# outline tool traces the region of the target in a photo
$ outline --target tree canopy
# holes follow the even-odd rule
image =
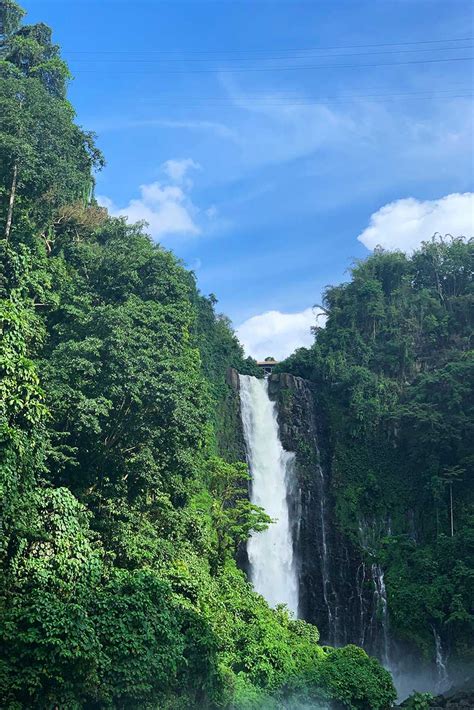
[[[280,367],[315,381],[328,418],[333,448],[332,492],[340,528],[360,546],[360,525],[378,529],[377,554],[385,569],[392,630],[420,649],[427,656],[434,655],[433,627],[441,631],[454,656],[463,659],[472,655],[474,582],[473,511],[474,496],[473,399],[474,360],[472,346],[474,302],[474,241],[462,238],[434,236],[410,257],[401,253],[378,250],[366,260],[355,264],[349,282],[326,290],[324,305],[327,316],[326,327],[316,329],[314,346],[298,351]]]
[[[281,708],[290,693],[305,700],[338,698],[352,708],[358,696],[352,680],[335,692],[332,652],[319,647],[317,628],[291,619],[285,609],[273,610],[254,592],[233,558],[240,545],[271,523],[265,512],[247,500],[248,471],[236,458],[236,396],[226,382],[227,367],[257,374],[256,364],[245,357],[227,319],[215,312],[216,299],[199,294],[193,277],[171,253],[149,239],[142,226],[111,217],[93,200],[94,173],[104,162],[92,135],[76,125],[74,111],[66,98],[68,71],[46,25],[20,26],[23,12],[12,0],[3,0],[0,75],[0,428],[1,525],[0,530],[0,691],[4,708],[142,708],[175,710],[259,707],[262,699],[272,708]],[[361,655],[358,670],[367,680],[366,700],[374,710],[388,707],[395,694],[388,674],[374,661]]]

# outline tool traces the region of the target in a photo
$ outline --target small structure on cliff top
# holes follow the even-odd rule
[[[279,363],[273,357],[269,357],[262,361],[257,361],[257,366],[263,370],[265,376],[268,376],[272,374],[273,368]]]

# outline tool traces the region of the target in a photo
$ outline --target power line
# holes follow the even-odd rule
[[[398,98],[408,98],[412,97],[419,98],[444,98],[451,97],[454,91],[457,94],[465,88],[468,92],[472,87],[463,87],[459,89],[438,90],[434,93],[427,90],[420,92],[393,93],[373,94],[356,94],[326,95],[311,97],[286,96],[282,95],[271,96],[245,95],[244,99],[260,104],[283,105],[288,105],[288,101],[292,101],[294,105],[313,105],[318,102],[325,101],[349,101],[357,99],[370,98],[385,98],[389,99]],[[181,96],[165,95],[160,98],[179,101],[182,98],[186,102],[190,101],[195,102],[235,102],[234,97],[213,97]],[[147,105],[151,102],[145,102],[141,101],[139,105]],[[467,93],[460,95],[469,96],[473,94]]]
[[[325,95],[314,97],[316,99],[347,98],[365,98],[394,96],[401,97],[424,94],[443,93],[450,93],[453,91],[473,90],[472,86],[467,86],[462,82],[449,82],[450,86],[459,88],[449,88],[445,89],[439,88],[433,88],[419,89],[415,91],[405,91],[397,93],[390,92],[364,93],[353,92],[340,94]],[[302,91],[293,91],[295,92],[268,94],[270,93],[245,93],[246,98],[266,100],[283,99],[308,99],[309,97],[302,96]],[[200,96],[187,94],[184,98],[195,100],[227,100],[228,96]],[[165,98],[167,97],[174,98],[178,96],[174,93],[160,93],[159,96]]]
[[[292,101],[288,102],[274,102],[258,103],[252,102],[255,106],[264,108],[269,107],[313,107],[322,102],[327,103],[347,104],[351,103],[351,99],[314,99],[313,101],[299,102]],[[177,103],[171,102],[156,103],[149,106],[151,109],[167,107],[192,108],[220,107],[225,108],[225,103],[216,104],[210,103]],[[470,93],[469,94],[435,95],[411,96],[409,100],[420,100],[424,101],[429,100],[444,99],[473,98],[474,94]],[[390,102],[398,97],[390,97],[388,96],[383,99],[376,102],[377,104]],[[235,103],[230,98],[227,102],[235,109]]]
[[[141,72],[124,70],[120,69],[121,73],[146,75],[161,74],[179,74],[212,73],[221,70],[227,73],[264,72],[279,71],[293,71],[327,69],[354,68],[363,68],[401,66],[420,64],[424,64],[473,61],[474,57],[457,57],[455,58],[429,59],[423,60],[410,60],[402,62],[386,62],[362,64],[330,64],[310,65],[283,67],[279,66],[269,67],[257,67],[227,68],[175,70],[165,69],[161,69],[155,72]],[[79,69],[74,73],[97,73],[97,69]]]
[[[462,47],[426,48],[407,50],[393,50],[377,52],[357,53],[349,53],[337,55],[316,55],[309,57],[306,55],[297,55],[282,57],[251,58],[249,57],[226,59],[220,60],[223,62],[244,62],[290,60],[310,59],[321,58],[336,59],[350,57],[378,56],[382,54],[386,55],[428,52],[455,51],[468,50],[473,49],[474,45],[467,45]],[[122,62],[133,63],[168,62],[198,63],[216,61],[211,59],[193,59],[177,58],[163,59],[151,58],[147,59],[141,58],[127,58],[79,58],[72,60],[76,62],[109,62],[118,63]]]
[[[439,89],[436,87],[424,89],[420,88],[412,92],[405,92],[395,95],[402,96],[422,93],[439,92],[443,92],[455,90],[471,90],[471,85],[466,86],[464,81],[456,81],[458,82],[449,81],[450,87],[458,87],[458,89]],[[340,95],[339,96],[347,97],[388,96],[393,95],[392,92],[386,93],[379,93],[379,87],[354,87],[353,92]],[[301,98],[301,90],[289,91],[285,90],[285,94],[278,95],[281,98]],[[253,98],[274,98],[266,93],[259,92],[259,93],[246,92],[246,97]],[[220,96],[191,96],[187,95],[186,98],[200,99],[228,98]],[[169,92],[167,93],[160,93],[160,96],[169,96],[173,97],[177,95]],[[368,91],[373,91],[378,93],[365,93]],[[359,93],[361,90],[363,94]]]
[[[436,44],[454,42],[468,42],[473,41],[474,37],[466,37],[462,38],[449,38],[433,40],[425,40],[384,43],[359,44],[323,46],[313,47],[299,47],[275,49],[271,51],[286,52],[311,51],[326,50],[349,49],[363,48],[386,47],[405,46],[425,44]],[[253,49],[231,49],[227,47],[221,50],[188,50],[188,54],[219,54],[223,52],[236,53],[254,53],[267,52],[268,49],[259,48]],[[108,54],[112,53],[117,54],[129,54],[131,50],[64,50],[71,54]],[[134,50],[135,53],[169,54],[171,52],[175,53],[183,51],[178,49],[174,50]]]

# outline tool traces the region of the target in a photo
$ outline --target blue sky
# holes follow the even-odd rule
[[[74,75],[69,94],[82,125],[96,132],[108,165],[97,179],[97,193],[113,213],[148,219],[153,237],[172,249],[196,272],[201,291],[218,295],[220,309],[231,317],[249,351],[260,357],[272,350],[278,357],[309,339],[308,328],[314,318],[311,306],[320,301],[324,286],[345,280],[352,259],[366,256],[377,243],[409,250],[436,231],[458,233],[474,232],[472,206],[473,168],[472,62],[474,41],[446,41],[474,37],[472,0],[316,0],[305,2],[220,0],[216,2],[141,0],[23,0],[28,22],[43,21],[51,26]]]

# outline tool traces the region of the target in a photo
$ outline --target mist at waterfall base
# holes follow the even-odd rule
[[[266,531],[252,535],[247,546],[250,579],[256,591],[263,596],[272,608],[284,603],[297,618],[299,603],[298,573],[295,557],[289,501],[294,480],[295,454],[284,449],[280,439],[277,405],[269,397],[267,380],[245,375],[239,375],[242,424],[251,479],[251,502],[265,509],[274,521]],[[377,657],[391,673],[401,701],[415,691],[427,691],[438,694],[448,690],[454,678],[454,669],[447,670],[447,656],[437,631],[433,628],[436,656],[433,667],[424,669],[420,662],[391,638],[389,626],[388,607],[383,572],[379,565],[372,564],[371,572],[375,587],[374,593],[382,631]],[[321,558],[324,597],[331,590],[327,568],[326,529],[327,524],[324,506],[324,478],[322,469],[318,466],[319,499],[317,512],[320,519],[322,545]],[[309,706],[288,700],[288,710],[309,710]],[[333,629],[337,630],[337,614],[332,614],[330,604],[325,602]],[[467,674],[460,668],[456,674],[460,679]],[[340,645],[335,634],[331,641],[334,646]],[[327,710],[323,704],[318,710]],[[357,590],[357,579],[353,583]]]
[[[282,701],[279,701],[277,706],[275,705],[275,701],[272,699],[262,701],[257,710],[332,710],[330,706],[326,703],[317,703],[312,701],[308,704],[307,702],[297,700],[290,697]],[[233,706],[234,710],[248,710],[249,706],[246,702],[244,705],[238,705]],[[253,704],[252,708],[256,707]]]

